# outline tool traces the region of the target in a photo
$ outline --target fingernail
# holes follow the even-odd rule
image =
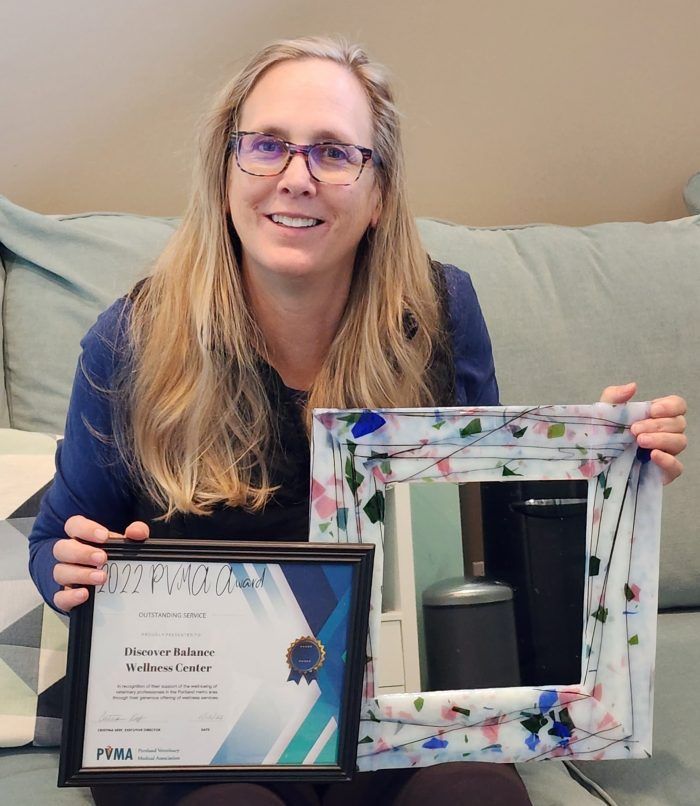
[[[638,440],[638,444],[644,446],[648,446],[652,444],[651,436],[647,433],[639,434]]]
[[[86,589],[82,588],[75,592],[75,596],[78,601],[82,601],[86,600],[88,596],[88,592]]]
[[[93,537],[97,540],[104,541],[108,540],[109,536],[109,532],[103,528],[99,527],[94,530]]]
[[[106,577],[105,573],[101,571],[95,571],[90,573],[89,577],[91,581],[96,583],[100,583],[104,581]]]
[[[106,557],[103,553],[95,552],[91,557],[91,562],[96,565],[101,566],[106,562]]]

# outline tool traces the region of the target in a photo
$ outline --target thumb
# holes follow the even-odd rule
[[[606,387],[601,394],[600,402],[612,404],[619,404],[628,402],[633,396],[637,390],[637,386],[636,382],[632,382],[622,385]]]
[[[140,521],[136,521],[127,526],[124,532],[125,537],[131,540],[143,541],[149,537],[150,531],[148,525],[145,523]]]

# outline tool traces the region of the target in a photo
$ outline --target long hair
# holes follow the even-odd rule
[[[407,204],[399,116],[384,68],[370,61],[362,49],[335,38],[303,38],[275,42],[262,49],[222,91],[200,127],[191,198],[181,224],[157,261],[151,278],[133,291],[128,323],[130,362],[117,386],[115,434],[121,455],[146,494],[163,509],[165,519],[178,512],[205,514],[221,503],[259,511],[273,493],[269,469],[275,421],[260,369],[267,352],[263,336],[246,302],[239,263],[240,245],[228,213],[227,178],[231,157],[228,143],[246,98],[267,68],[289,59],[327,58],[347,68],[363,87],[372,113],[374,148],[380,160],[373,171],[380,193],[380,214],[376,227],[367,231],[359,245],[347,305],[324,362],[308,393],[307,424],[313,407],[379,407],[435,405],[425,370],[437,339],[441,338],[440,305],[428,259],[420,242]]]

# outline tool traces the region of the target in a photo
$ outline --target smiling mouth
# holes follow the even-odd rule
[[[321,219],[302,217],[293,217],[275,214],[272,214],[266,217],[278,226],[301,229],[315,227],[325,222]]]

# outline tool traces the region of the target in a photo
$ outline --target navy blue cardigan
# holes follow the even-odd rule
[[[134,520],[146,520],[154,537],[177,537],[245,539],[307,540],[308,536],[309,450],[301,419],[299,392],[285,388],[276,372],[268,368],[273,403],[281,422],[282,444],[277,454],[275,483],[280,483],[280,491],[261,513],[249,513],[237,508],[223,507],[212,516],[179,515],[167,522],[155,520],[160,513],[133,485],[113,445],[95,438],[94,432],[105,435],[113,433],[109,398],[94,387],[109,389],[124,350],[126,317],[122,315],[129,298],[121,298],[102,314],[81,341],[82,351],[75,377],[63,440],[57,450],[55,479],[43,499],[29,541],[30,573],[42,596],[53,608],[53,596],[60,587],[53,579],[53,544],[64,535],[64,522],[71,516],[79,513],[118,533]],[[452,266],[444,266],[448,330],[454,371],[452,400],[444,400],[445,405],[498,405],[499,399],[490,339],[469,275]]]

